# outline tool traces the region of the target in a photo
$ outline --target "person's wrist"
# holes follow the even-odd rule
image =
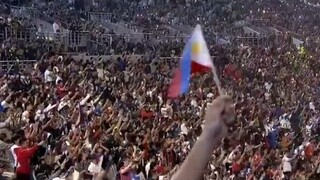
[[[216,121],[218,122],[214,123],[211,127],[204,127],[203,130],[202,135],[201,133],[202,138],[206,139],[211,142],[213,138],[214,140],[220,141],[226,136],[227,132],[227,126],[221,122]]]
[[[208,151],[213,151],[217,146],[221,140],[221,138],[217,138],[213,136],[212,137],[212,133],[208,131],[203,131],[201,135],[199,137],[197,141],[198,143],[199,141],[201,145],[202,143],[203,148],[210,150]]]

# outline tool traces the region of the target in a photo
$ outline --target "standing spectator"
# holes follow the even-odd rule
[[[20,148],[19,143],[20,137],[21,136],[17,135],[12,137],[12,141],[13,145],[10,148],[10,154],[12,155],[13,161],[13,166],[15,172],[18,164],[17,161],[17,156],[15,150],[18,148]]]
[[[45,143],[42,140],[40,143],[36,144],[31,147],[28,147],[28,140],[25,138],[21,138],[19,141],[20,147],[15,149],[14,150],[17,157],[17,165],[16,174],[17,180],[31,180],[32,178],[33,172],[31,164],[31,159],[35,154],[38,149],[38,147]]]
[[[61,29],[59,21],[56,20],[56,22],[55,20],[52,26],[53,26],[53,29],[54,33],[58,33],[62,30]]]
[[[44,73],[44,77],[45,83],[47,83],[51,84],[55,82],[54,77],[54,73],[52,69],[52,66],[51,65],[49,66],[48,67]]]

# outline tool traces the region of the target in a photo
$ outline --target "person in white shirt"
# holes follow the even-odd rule
[[[102,170],[101,165],[101,160],[100,158],[96,158],[98,159],[94,159],[91,163],[90,161],[90,165],[88,166],[88,170],[93,176],[93,178],[94,180],[97,179],[98,175],[100,174]]]
[[[5,109],[9,107],[9,105],[6,100],[4,100],[1,102],[1,106]]]
[[[290,176],[292,171],[292,167],[290,161],[292,161],[294,158],[295,160],[296,154],[292,157],[290,158],[288,157],[288,153],[286,153],[282,159],[282,171],[284,175],[285,176],[290,178]]]
[[[13,136],[12,139],[12,143],[14,143],[10,148],[10,154],[12,155],[13,161],[13,165],[15,171],[16,168],[18,163],[17,162],[17,157],[14,150],[15,150],[15,149],[20,147],[19,144],[19,142],[18,142],[20,138],[17,134],[16,136]]]
[[[32,105],[28,105],[26,109],[22,114],[21,117],[23,122],[27,122],[25,123],[29,122],[30,118],[33,118],[29,116],[31,116],[31,113],[29,113],[33,110],[33,106]]]
[[[226,157],[223,162],[223,164],[225,164],[227,166],[231,166],[233,161],[234,161],[236,157],[236,153],[238,152],[238,147],[237,147],[227,156]]]
[[[60,26],[58,21],[55,21],[53,24],[53,29],[54,33],[60,32]]]
[[[52,70],[52,68],[50,65],[45,72],[44,75],[45,82],[48,83],[54,82],[54,74]]]
[[[10,104],[11,98],[13,94],[11,93],[10,92],[9,96],[8,96],[3,100],[2,100],[0,105],[1,107],[0,108],[2,112],[3,112],[11,106]]]

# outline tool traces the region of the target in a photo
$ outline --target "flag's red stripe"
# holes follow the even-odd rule
[[[168,92],[168,97],[173,98],[178,97],[181,93],[181,82],[182,84],[181,80],[182,74],[180,68],[178,68],[175,72],[170,86]]]
[[[181,82],[182,75],[181,70],[179,67],[175,72],[170,87],[169,85],[168,93],[168,97],[173,98],[178,97],[181,93],[181,86],[182,80]],[[191,73],[202,73],[211,72],[211,68],[204,66],[194,61],[192,61],[191,64]]]
[[[204,66],[194,61],[192,61],[191,64],[191,73],[200,73],[211,72],[211,68]]]

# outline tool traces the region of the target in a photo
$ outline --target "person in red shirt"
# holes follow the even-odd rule
[[[143,120],[152,118],[154,116],[154,112],[150,110],[149,109],[149,108],[145,106],[142,110],[141,109],[140,115]]]
[[[314,145],[315,141],[314,140],[310,140],[312,141],[306,146],[304,152],[305,150],[305,157],[310,160],[313,158],[314,153],[315,149],[314,151],[315,147]]]
[[[43,141],[42,141],[38,144],[35,145],[31,147],[28,147],[28,142],[26,138],[24,137],[20,139],[19,142],[21,146],[18,148],[17,148],[14,150],[17,158],[17,162],[16,177],[17,180],[31,180],[32,170],[30,166],[31,162],[31,159],[36,152],[39,146],[40,146],[45,142]]]
[[[253,158],[252,163],[253,167],[257,168],[257,167],[261,165],[262,159],[260,152],[261,151],[256,151]]]
[[[129,160],[125,161],[123,166],[120,169],[120,180],[130,180],[132,179],[131,176],[133,168],[133,163],[128,161]]]
[[[68,94],[68,90],[67,89],[61,80],[59,80],[56,88],[56,92],[57,96],[61,99]]]

